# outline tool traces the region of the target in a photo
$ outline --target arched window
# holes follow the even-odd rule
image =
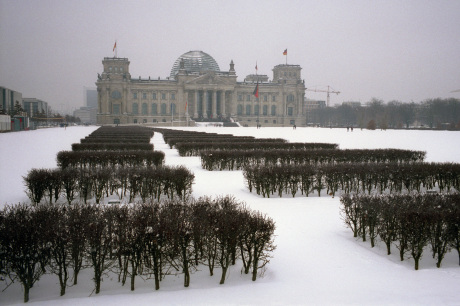
[[[158,111],[157,108],[157,104],[155,103],[153,103],[151,107],[151,114],[153,115],[157,115]]]
[[[238,104],[237,107],[237,115],[242,115],[243,113],[243,106],[240,104]]]
[[[142,109],[141,112],[142,110],[142,115],[147,115],[148,113],[148,107],[147,103],[143,103],[142,105]]]
[[[167,104],[163,103],[161,105],[161,113],[162,115],[166,115],[166,105]]]
[[[271,108],[271,115],[274,116],[276,115],[276,105],[272,105]]]
[[[132,106],[132,113],[134,114],[138,114],[139,110],[138,109],[138,105],[137,103],[133,103]]]
[[[170,111],[172,114],[176,114],[176,107],[175,103],[171,103],[170,110]]]
[[[246,105],[246,115],[250,115],[251,113],[251,105]]]

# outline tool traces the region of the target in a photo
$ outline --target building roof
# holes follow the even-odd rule
[[[180,68],[181,61],[183,60],[184,64],[184,68],[186,72],[191,73],[189,72],[212,71],[220,71],[219,66],[212,56],[202,51],[189,51],[189,52],[182,54],[175,62],[171,70],[170,77],[173,79],[178,72]]]

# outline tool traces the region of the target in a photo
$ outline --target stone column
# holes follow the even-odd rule
[[[237,97],[237,93],[234,88],[234,90],[230,92],[231,97],[230,98],[231,103],[230,104],[230,109],[229,111],[231,116],[236,116],[237,110],[237,103],[238,105]]]
[[[208,102],[208,98],[209,92],[207,90],[203,90],[203,99],[202,104],[203,108],[202,106],[203,112],[203,118],[208,118],[207,112]]]
[[[212,96],[212,114],[213,118],[217,118],[217,92],[218,91],[214,90]]]
[[[197,118],[198,116],[198,110],[199,94],[199,90],[196,89],[195,91],[194,108],[194,117]]]
[[[221,91],[221,113],[223,118],[227,117],[226,116],[226,105],[227,95],[227,91],[223,90],[225,91]],[[223,100],[222,98],[223,95]]]

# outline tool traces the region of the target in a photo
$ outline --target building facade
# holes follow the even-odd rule
[[[39,99],[33,98],[24,98],[23,100],[23,104],[22,106],[24,110],[28,115],[30,118],[34,118],[35,116],[39,114],[43,114],[48,115],[49,110],[48,105],[48,103]]]
[[[17,103],[22,106],[23,101],[22,94],[23,93],[19,92],[3,87],[0,86],[0,109],[2,113],[9,114],[9,113],[13,112],[14,108]]]
[[[243,125],[254,126],[258,123],[271,126],[305,125],[306,110],[304,101],[305,95],[305,85],[301,78],[301,67],[297,65],[278,65],[273,68],[273,78],[271,82],[266,75],[249,75],[242,82],[238,81],[233,61],[230,62],[228,71],[221,71],[216,61],[209,55],[201,51],[190,51],[180,56],[173,65],[169,77],[165,79],[140,78],[136,79],[131,78],[128,58],[103,58],[103,72],[98,74],[97,87],[98,97],[97,124],[104,124],[161,124],[174,122],[204,121],[221,121],[228,120],[237,121]],[[258,85],[258,98],[253,94]]]

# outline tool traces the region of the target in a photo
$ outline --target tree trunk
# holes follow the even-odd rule
[[[24,303],[27,303],[29,300],[29,292],[30,288],[27,284],[23,284],[24,290]]]
[[[153,253],[153,266],[154,272],[155,286],[155,290],[159,290],[160,286],[159,268],[157,252],[156,248],[155,251]]]
[[[256,258],[254,258],[253,265],[252,277],[252,281],[256,281],[258,268],[258,259]]]
[[[385,240],[386,247],[387,245],[387,255],[390,255],[391,253],[391,240],[389,239],[388,238],[386,242]]]
[[[226,276],[226,273],[228,268],[226,267],[222,267],[222,273],[221,277],[220,284],[224,284]]]
[[[414,257],[415,265],[415,270],[418,270],[419,268],[419,263],[420,257],[416,256],[418,257]]]
[[[135,260],[132,260],[131,263],[132,272],[131,277],[131,291],[134,291],[135,289],[135,278],[137,270],[135,262]]]
[[[190,280],[190,276],[188,264],[187,253],[187,249],[188,248],[184,247],[182,249],[183,262],[184,278],[184,287],[189,287]]]

